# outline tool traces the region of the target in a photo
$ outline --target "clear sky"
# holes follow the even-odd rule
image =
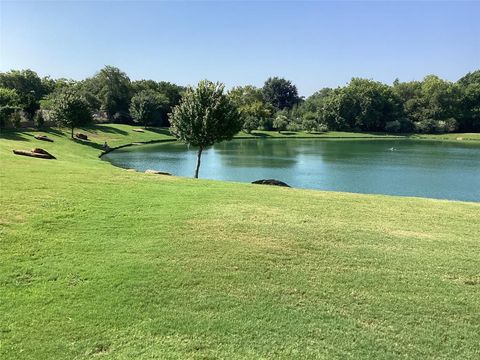
[[[261,86],[268,76],[281,76],[292,80],[298,87],[301,95],[308,95],[323,87],[332,87],[345,84],[352,77],[364,77],[390,83],[397,77],[402,81],[420,79],[427,74],[433,73],[450,80],[456,80],[465,73],[480,68],[480,2],[256,2],[159,2],[92,1],[76,2],[8,2],[0,0],[0,70],[31,68],[42,76],[63,77],[81,79],[92,75],[104,65],[118,66],[134,80],[143,78],[169,81],[184,85],[193,84],[205,78],[226,83],[227,87],[249,84]]]

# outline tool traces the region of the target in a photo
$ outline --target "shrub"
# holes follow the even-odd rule
[[[309,118],[305,118],[302,122],[302,129],[308,132],[312,132],[317,130],[317,122],[313,119]]]
[[[320,132],[327,132],[329,130],[327,125],[325,124],[319,124],[317,127],[317,131]]]
[[[430,119],[419,121],[414,123],[415,132],[422,133],[442,133],[455,131],[457,128],[457,121],[452,118],[442,120],[436,120]]]
[[[273,123],[273,127],[279,132],[283,131],[283,130],[287,129],[288,123],[288,118],[284,115],[279,115],[274,119]]]
[[[243,130],[248,133],[250,133],[254,130],[256,130],[260,127],[261,123],[261,121],[257,118],[251,115],[250,115],[243,117]]]
[[[11,114],[10,120],[14,128],[20,128],[21,123],[22,119],[22,115],[20,111],[16,110],[18,111],[14,111],[13,114]]]
[[[273,130],[273,118],[267,117],[269,118],[266,118],[262,119],[260,126],[263,130],[265,130],[269,131]]]
[[[415,132],[422,133],[435,133],[436,131],[437,125],[435,120],[431,119],[425,119],[427,120],[422,120],[414,123],[414,128]]]
[[[286,128],[289,131],[296,132],[301,130],[299,125],[298,124],[294,122],[290,122],[290,124],[289,122]]]
[[[409,133],[414,131],[414,123],[408,118],[402,118],[399,120],[400,124],[400,131],[404,133]]]
[[[396,120],[394,121],[392,121],[386,122],[385,129],[386,132],[391,132],[395,133],[400,131],[401,129],[401,125],[400,121]]]
[[[458,124],[457,120],[453,118],[449,118],[444,121],[444,128],[445,132],[453,132],[457,130],[458,128]]]
[[[132,123],[132,118],[128,112],[122,111],[118,111],[120,112],[116,112],[113,116],[113,122],[119,124],[128,124]]]
[[[35,125],[37,128],[41,128],[44,126],[45,122],[44,116],[42,110],[37,110],[36,114],[35,112],[34,121]]]

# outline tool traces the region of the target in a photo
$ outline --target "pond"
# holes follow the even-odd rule
[[[480,201],[480,146],[474,144],[411,140],[386,140],[264,139],[239,139],[218,144],[204,151],[200,171],[200,178],[247,182],[269,178],[281,180],[293,187],[363,193],[371,193],[470,201]],[[178,176],[193,176],[196,158],[196,150],[178,142],[128,147],[111,152],[103,157],[114,165],[143,171],[150,169],[166,171]]]

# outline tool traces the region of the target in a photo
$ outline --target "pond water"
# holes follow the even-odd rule
[[[480,146],[472,144],[406,140],[357,140],[283,139],[240,139],[218,144],[203,152],[200,173],[201,178],[246,182],[268,178],[274,178],[285,182],[294,187],[363,193],[372,193],[471,201],[480,201]],[[196,158],[196,149],[190,148],[183,144],[174,142],[168,143],[128,147],[111,152],[102,158],[117,166],[143,171],[150,169],[166,171],[178,176],[193,176]]]

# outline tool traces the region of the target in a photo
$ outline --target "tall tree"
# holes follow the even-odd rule
[[[33,119],[33,116],[40,106],[39,102],[42,97],[48,93],[48,87],[37,74],[37,73],[28,69],[26,70],[13,70],[4,73],[0,73],[0,87],[14,89],[17,93],[20,99],[20,106],[29,117]]]
[[[389,86],[375,81],[365,79],[355,78],[345,87],[336,89],[330,92],[322,101],[322,107],[321,122],[326,123],[331,130],[349,130],[372,131],[384,131],[387,121],[397,120],[401,115],[401,103],[399,99]]]
[[[134,119],[136,121],[144,125],[144,127],[154,124],[157,125],[162,125],[162,119],[167,116],[169,108],[169,103],[168,99],[165,95],[158,93],[153,90],[143,90],[132,97],[130,108],[130,113]]]
[[[92,122],[92,114],[88,103],[77,89],[66,89],[61,92],[53,99],[51,116],[53,120],[62,125],[69,127],[71,130],[71,137],[73,140],[74,134],[74,129],[75,127],[87,125]]]
[[[93,77],[85,80],[84,85],[86,91],[92,93],[99,99],[101,108],[106,114],[111,121],[116,113],[128,113],[131,97],[131,83],[128,76],[118,68],[111,66],[106,66]]]
[[[241,130],[242,123],[240,116],[236,107],[224,93],[224,85],[220,83],[214,83],[207,80],[204,80],[199,82],[196,88],[188,88],[184,94],[180,104],[175,107],[170,115],[171,131],[178,139],[183,141],[192,146],[198,147],[197,158],[194,177],[198,178],[202,152],[207,147],[219,142],[232,139],[235,134]]]
[[[265,83],[262,89],[263,96],[264,100],[272,106],[276,110],[290,109],[301,100],[298,94],[297,88],[290,81],[283,78],[271,77]]]
[[[165,81],[157,82],[150,80],[141,80],[132,82],[132,87],[134,96],[140,92],[147,90],[153,91],[163,97],[167,99],[167,108],[162,114],[160,118],[156,119],[153,125],[164,126],[169,126],[168,118],[168,114],[180,101],[182,94],[185,89],[182,87]]]
[[[464,131],[480,131],[480,70],[477,70],[466,75],[457,82],[461,89],[461,96],[459,104],[461,114],[458,119],[459,121],[459,130]]]
[[[20,103],[20,98],[17,93],[16,90],[12,89],[4,88],[0,88],[0,128],[5,127],[10,116],[16,111],[20,109],[19,105]]]
[[[261,89],[259,89],[253,86],[248,85],[241,87],[234,87],[229,91],[228,95],[231,100],[237,107],[241,115],[243,123],[243,128],[248,134],[253,130],[257,129],[265,123],[266,119],[271,116],[271,109],[264,103]]]

